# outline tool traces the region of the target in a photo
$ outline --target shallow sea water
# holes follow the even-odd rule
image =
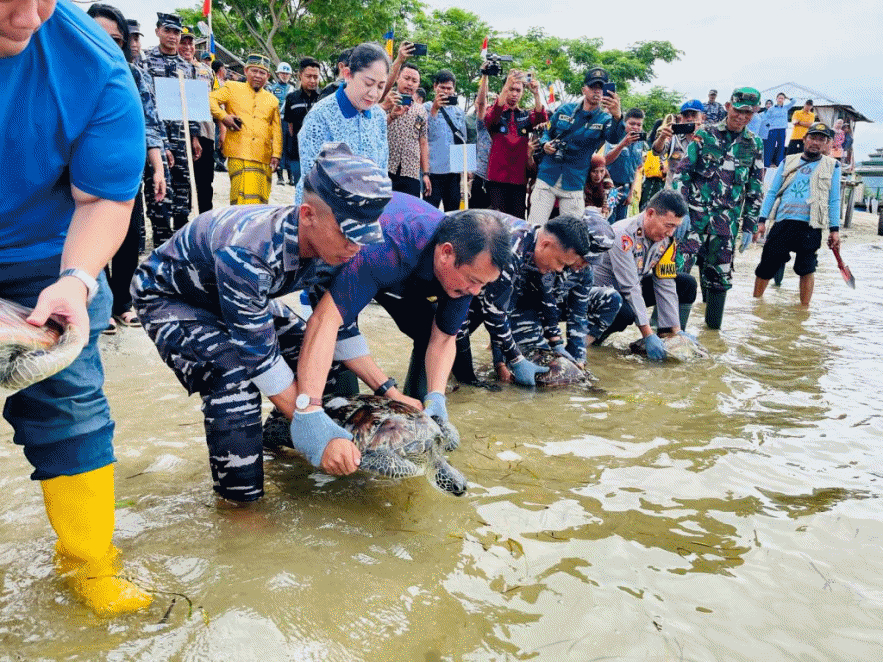
[[[449,413],[461,432],[463,446],[448,457],[470,478],[469,494],[460,499],[440,493],[420,477],[395,483],[362,476],[335,478],[316,473],[299,460],[266,458],[266,497],[249,512],[215,509],[197,399],[187,397],[140,328],[103,339],[108,392],[116,422],[117,545],[123,550],[127,574],[157,594],[150,610],[111,621],[98,620],[61,589],[50,560],[54,538],[29,468],[4,423],[0,447],[0,660],[327,660],[331,661],[650,660],[879,660],[883,655],[883,525],[880,513],[883,419],[879,402],[883,381],[877,340],[883,297],[877,278],[883,240],[870,234],[869,223],[850,232],[843,253],[860,286],[854,291],[844,286],[829,251],[823,251],[811,310],[797,308],[797,279],[790,270],[781,289],[771,288],[759,303],[749,297],[759,248],[742,254],[721,333],[704,329],[700,303],[689,325],[714,359],[695,363],[654,365],[622,352],[636,332],[590,353],[590,365],[604,392],[460,389],[449,395]],[[362,325],[380,364],[402,381],[410,349],[380,309],[372,305]],[[474,343],[480,360],[487,360],[484,337]]]

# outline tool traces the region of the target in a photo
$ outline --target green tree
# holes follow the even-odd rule
[[[621,99],[622,107],[624,111],[635,106],[645,111],[646,117],[644,124],[648,132],[655,121],[663,118],[668,114],[677,114],[685,96],[678,92],[661,86],[654,86],[648,91],[643,93],[633,92],[626,92]]]

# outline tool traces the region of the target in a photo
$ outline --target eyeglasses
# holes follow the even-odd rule
[[[733,93],[731,100],[738,103],[748,103],[754,105],[758,105],[760,98],[759,94],[738,91]]]

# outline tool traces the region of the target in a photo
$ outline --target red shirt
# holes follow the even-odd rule
[[[501,118],[507,107],[494,103],[486,112],[485,123],[492,139],[492,144],[489,155],[487,174],[487,180],[491,181],[515,184],[526,184],[527,180],[526,170],[528,157],[527,150],[529,135],[523,135],[518,129],[516,118],[517,109],[510,113],[505,133],[500,131]],[[545,108],[539,111],[533,110],[529,113],[528,120],[531,129],[549,120]]]

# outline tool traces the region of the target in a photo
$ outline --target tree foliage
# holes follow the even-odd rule
[[[395,27],[396,49],[402,38],[428,44],[428,56],[413,61],[421,68],[426,87],[432,75],[440,69],[450,69],[457,78],[458,91],[471,101],[477,91],[482,40],[489,36],[489,52],[514,57],[513,67],[532,71],[544,85],[556,81],[557,95],[579,95],[585,70],[593,66],[601,66],[608,70],[620,93],[628,99],[641,100],[659,106],[660,111],[672,104],[675,94],[656,87],[644,95],[630,95],[631,84],[652,82],[656,63],[676,60],[681,53],[669,41],[641,41],[625,49],[603,49],[602,38],[561,39],[535,27],[522,34],[514,33],[501,36],[476,15],[462,8],[430,10],[419,0],[248,0],[216,0],[213,4],[213,26],[217,41],[239,56],[255,51],[266,53],[275,64],[284,59],[294,65],[303,56],[313,56],[325,63],[324,74],[328,78],[340,51],[364,41],[380,41],[383,34]],[[201,8],[178,10],[189,24],[201,20]],[[502,78],[490,84],[497,91],[502,85]]]

